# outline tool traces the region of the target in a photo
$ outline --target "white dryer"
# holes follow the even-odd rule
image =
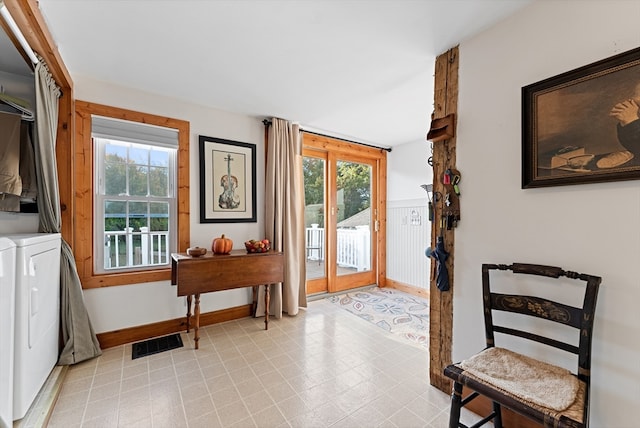
[[[16,282],[14,356],[13,419],[18,420],[23,418],[57,362],[59,345],[60,293],[60,265],[61,237],[59,233],[51,234],[37,233],[39,234],[26,234],[4,235],[16,244]]]
[[[15,297],[15,277],[16,255],[15,244],[9,239],[0,237],[0,428],[8,428],[13,426],[13,373],[14,343],[14,319]]]

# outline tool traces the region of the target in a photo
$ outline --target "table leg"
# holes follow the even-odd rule
[[[199,327],[200,321],[199,323],[200,311],[200,293],[196,293],[195,296],[195,306],[194,311],[195,319],[194,334],[195,350],[199,349]]]
[[[256,316],[257,306],[257,300],[258,290],[258,286],[253,286],[252,289],[253,293],[252,294],[252,316],[254,317]]]
[[[187,305],[186,324],[186,332],[188,333],[190,329],[191,305],[192,307],[192,295],[188,295],[187,298]]]
[[[265,284],[265,330],[268,330],[269,315],[270,295],[270,289],[271,285],[269,284]]]

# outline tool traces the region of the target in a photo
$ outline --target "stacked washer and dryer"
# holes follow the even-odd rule
[[[1,319],[0,336],[0,424],[10,427],[14,421],[23,418],[57,362],[59,342],[60,296],[60,257],[61,237],[59,233],[49,234],[12,234],[0,236],[0,315]]]
[[[15,278],[16,254],[14,242],[6,238],[0,238],[0,428],[9,428],[13,422],[13,392],[14,330],[15,286]]]

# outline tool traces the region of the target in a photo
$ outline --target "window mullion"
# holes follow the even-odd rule
[[[125,163],[125,193],[128,197],[130,194],[130,176],[129,172],[130,158],[130,146],[127,146],[127,147],[126,151],[127,155]]]

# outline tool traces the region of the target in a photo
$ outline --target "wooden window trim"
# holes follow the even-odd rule
[[[171,268],[166,268],[133,272],[123,272],[98,274],[94,273],[93,232],[94,223],[93,218],[93,183],[94,171],[93,167],[94,157],[91,133],[91,116],[95,115],[171,128],[178,130],[177,191],[178,231],[177,235],[178,251],[183,252],[189,247],[190,234],[189,213],[189,140],[190,124],[186,121],[76,100],[75,104],[76,122],[76,143],[74,167],[74,176],[76,184],[74,230],[75,241],[74,250],[78,272],[83,288],[94,288],[169,280],[171,275]]]

